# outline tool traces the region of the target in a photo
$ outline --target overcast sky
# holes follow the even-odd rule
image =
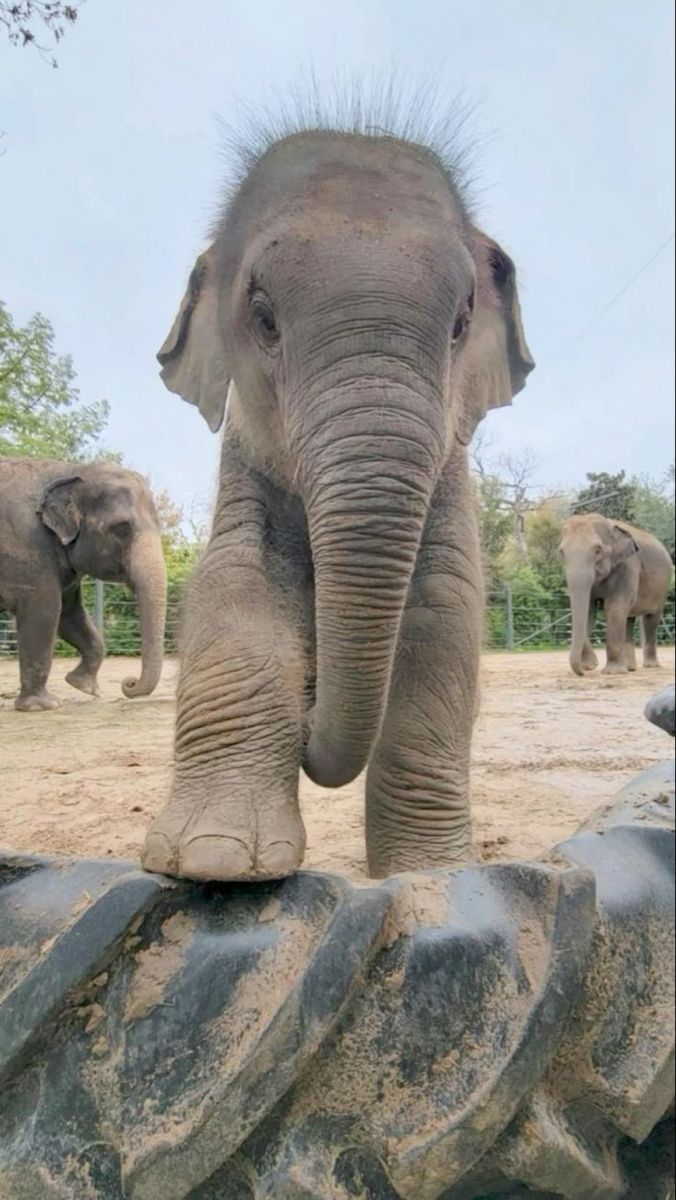
[[[53,71],[30,49],[13,48],[0,33],[0,127],[6,152],[0,159],[0,295],[19,322],[39,309],[54,323],[59,351],[72,353],[83,399],[108,398],[112,408],[107,443],[189,509],[210,498],[219,444],[194,410],[162,388],[154,355],[169,328],[217,195],[220,170],[216,113],[228,117],[236,100],[254,101],[293,82],[312,63],[320,80],[335,70],[381,68],[395,61],[407,76],[424,80],[435,65],[451,93],[461,89],[477,106],[474,127],[481,139],[479,213],[484,229],[499,239],[517,262],[526,333],[538,367],[512,408],[493,413],[486,422],[500,452],[531,445],[539,460],[538,485],[575,485],[588,470],[619,469],[661,475],[673,457],[673,356],[674,246],[673,239],[606,312],[602,311],[673,235],[673,0],[383,0],[255,0],[88,0],[58,51],[59,68]]]

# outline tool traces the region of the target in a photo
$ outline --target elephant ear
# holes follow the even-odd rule
[[[78,535],[82,521],[82,513],[78,505],[76,495],[76,485],[82,481],[82,477],[75,475],[58,479],[50,484],[44,491],[37,511],[46,527],[55,533],[62,545],[66,546],[73,542]]]
[[[461,398],[456,435],[464,445],[469,445],[477,426],[489,409],[510,405],[513,397],[525,386],[526,378],[535,365],[527,345],[521,319],[514,263],[498,244],[475,229],[472,247],[477,279],[474,314],[468,337],[458,362]]]
[[[611,557],[612,565],[615,566],[627,560],[639,551],[639,546],[628,529],[619,524],[613,524],[611,531],[612,546],[611,551]]]
[[[212,432],[217,432],[223,420],[230,377],[223,350],[217,319],[217,296],[213,246],[197,258],[189,278],[188,285],[172,327],[157,355],[162,368],[161,377],[167,388],[198,408]]]

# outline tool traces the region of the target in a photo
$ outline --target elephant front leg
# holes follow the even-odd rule
[[[247,880],[287,877],[301,865],[306,835],[297,805],[304,681],[299,637],[270,592],[261,571],[237,568],[207,551],[190,596],[177,699],[174,782],[171,800],[147,833],[143,861],[146,870],[203,880]]]
[[[59,700],[47,691],[46,683],[50,673],[57,630],[61,608],[61,597],[58,589],[46,589],[42,595],[33,595],[21,605],[16,615],[20,677],[20,692],[15,701],[15,709],[26,712],[48,710],[59,706]]]
[[[67,683],[88,695],[99,696],[97,676],[105,653],[102,639],[82,603],[81,590],[79,585],[75,590],[64,594],[62,611],[59,626],[59,636],[80,652],[81,662],[66,675]]]
[[[658,668],[660,664],[657,655],[657,636],[662,613],[644,615],[642,619],[643,631],[643,664],[645,668]]]
[[[635,672],[637,668],[635,647],[634,640],[635,617],[630,617],[627,619],[626,630],[625,656],[628,672]]]
[[[626,655],[627,627],[628,616],[625,604],[606,602],[606,641],[607,661],[602,673],[609,674],[627,673],[628,667]]]
[[[443,489],[428,524],[403,619],[384,721],[368,768],[366,786],[366,835],[369,870],[377,878],[401,871],[448,867],[471,858],[469,783],[471,739],[477,699],[483,589],[480,573],[478,544],[472,520],[467,516],[459,525],[457,508],[451,523],[452,495]]]
[[[582,650],[582,666],[585,671],[592,671],[596,669],[598,665],[598,660],[591,641],[596,620],[596,604],[592,599],[590,606],[587,627],[587,635]]]

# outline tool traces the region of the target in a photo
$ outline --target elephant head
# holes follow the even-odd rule
[[[72,474],[52,481],[43,493],[38,511],[44,525],[57,537],[74,572],[79,576],[88,574],[100,580],[124,583],[134,591],[138,602],[141,637],[142,669],[140,679],[126,678],[121,686],[128,699],[149,694],[156,688],[161,673],[166,606],[166,574],[158,521],[150,491],[141,476],[112,464],[96,463],[74,466]]]
[[[289,136],[262,154],[227,207],[208,250],[197,259],[176,320],[158,355],[165,385],[199,409],[213,431],[222,424],[229,395],[225,437],[236,441],[249,463],[300,495],[306,513],[316,586],[317,698],[303,766],[316,783],[334,787],[353,779],[364,766],[380,724],[403,609],[433,490],[455,441],[467,445],[486,410],[511,403],[533,365],[522,330],[513,264],[505,252],[472,224],[448,170],[429,150],[394,138],[316,131]]]
[[[584,514],[571,517],[564,523],[560,551],[564,564],[572,616],[572,635],[570,657],[571,668],[578,676],[583,674],[582,652],[587,636],[593,590],[607,580],[613,571],[637,553],[639,548],[629,527],[598,514]]]

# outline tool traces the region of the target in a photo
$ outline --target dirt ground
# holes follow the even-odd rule
[[[542,854],[555,842],[571,834],[587,815],[610,797],[637,772],[668,756],[672,749],[664,734],[647,723],[641,713],[648,697],[674,679],[674,650],[661,648],[661,670],[609,678],[597,673],[579,680],[569,672],[566,653],[485,654],[482,664],[482,706],[475,733],[472,788],[475,843],[483,859],[533,858]],[[15,713],[12,704],[18,680],[17,663],[0,659],[0,846],[7,849],[81,856],[137,858],[149,819],[163,804],[169,786],[176,663],[167,661],[159,688],[152,697],[129,702],[120,694],[119,681],[139,667],[132,659],[108,658],[100,674],[102,698],[94,701],[71,689],[63,679],[73,660],[57,660],[49,684],[64,704],[59,710],[34,714]],[[301,800],[308,833],[307,867],[337,872],[364,879],[363,780],[331,793],[301,779]]]

